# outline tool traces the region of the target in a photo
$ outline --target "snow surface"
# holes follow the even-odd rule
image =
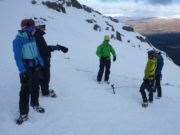
[[[134,37],[140,34],[122,30],[123,23],[115,23],[106,18],[94,13],[91,14],[79,9],[71,8],[66,8],[67,14],[60,13],[53,10],[49,9],[41,4],[41,0],[35,5],[30,4],[30,0],[0,0],[0,44],[1,48],[0,53],[0,118],[0,134],[4,135],[84,135],[171,135],[180,134],[180,130],[179,126],[180,122],[180,82],[179,84],[180,69],[165,57],[165,65],[163,71],[162,90],[163,88],[163,98],[159,100],[154,99],[154,103],[150,105],[147,109],[141,107],[142,100],[139,92],[139,88],[142,82],[144,69],[147,61],[147,50],[152,48],[145,43],[142,43]],[[53,52],[51,66],[51,88],[55,89],[58,96],[56,99],[40,97],[40,103],[46,110],[45,114],[40,114],[34,111],[30,107],[29,120],[20,126],[15,124],[15,120],[18,116],[19,88],[20,90],[19,75],[14,59],[12,48],[12,41],[15,37],[20,26],[20,21],[24,18],[30,18],[35,16],[40,17],[47,18],[47,33],[45,37],[48,44],[54,44],[58,43],[68,47],[69,51],[66,55],[61,52]],[[114,25],[115,29],[119,31],[123,34],[123,41],[111,40],[111,43],[115,49],[117,54],[117,61],[112,63],[110,80],[117,87],[116,94],[112,94],[112,90],[110,86],[106,84],[100,85],[96,83],[96,78],[98,70],[99,62],[98,58],[95,53],[97,47],[102,41],[104,35],[112,33],[105,30],[97,32],[92,29],[93,25],[87,23],[85,20],[94,18],[103,29],[107,27],[104,21],[107,21]],[[126,42],[131,39],[130,43]]]

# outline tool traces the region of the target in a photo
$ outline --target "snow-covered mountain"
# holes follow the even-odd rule
[[[137,33],[133,32],[133,29],[113,18],[104,16],[99,12],[79,3],[75,0],[59,0],[48,2],[44,0],[36,0],[35,4],[30,0],[0,0],[0,15],[1,19],[0,26],[0,83],[0,133],[3,135],[19,135],[23,134],[30,135],[60,135],[117,135],[121,134],[130,135],[139,135],[143,134],[150,135],[162,135],[179,134],[180,130],[178,125],[180,124],[179,109],[180,104],[179,100],[180,94],[179,90],[180,86],[178,79],[180,75],[180,69],[164,55],[165,63],[163,71],[162,90],[163,88],[163,98],[159,100],[155,100],[147,109],[141,108],[141,97],[139,92],[139,88],[143,78],[144,69],[146,65],[147,57],[147,51],[153,48],[146,42],[144,37]],[[61,44],[69,48],[68,54],[64,54],[59,52],[54,52],[52,55],[51,70],[52,74],[51,79],[51,88],[55,89],[58,97],[54,99],[40,97],[40,104],[46,108],[45,114],[39,114],[35,112],[30,107],[29,117],[29,121],[25,122],[22,126],[17,126],[14,122],[18,115],[18,111],[19,91],[20,87],[19,80],[19,74],[14,60],[12,48],[12,41],[15,37],[20,26],[21,20],[25,18],[35,18],[42,18],[46,24],[47,28],[45,37],[48,44]],[[112,40],[110,42],[115,49],[117,54],[117,61],[112,63],[110,80],[117,87],[115,96],[112,94],[112,90],[110,86],[105,84],[100,85],[96,83],[96,78],[99,66],[99,60],[95,53],[98,45],[102,43],[105,34],[112,36]]]

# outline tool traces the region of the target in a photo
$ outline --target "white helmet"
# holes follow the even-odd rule
[[[37,28],[41,28],[45,29],[46,27],[45,23],[45,19],[41,18],[36,18],[32,19],[35,21],[35,27]]]

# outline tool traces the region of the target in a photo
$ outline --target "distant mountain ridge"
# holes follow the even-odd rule
[[[176,33],[180,32],[180,18],[172,18],[168,19],[164,18],[153,18],[137,19],[130,19],[130,18],[124,21],[124,22],[128,24],[133,27],[135,31],[145,35],[161,33]]]
[[[180,66],[180,37],[180,18],[142,18],[144,19],[125,17],[120,17],[119,19],[120,21],[130,25],[130,26],[134,28],[134,31],[138,32],[146,36],[148,40],[152,45],[161,50],[167,53],[167,54],[174,62],[176,64]]]
[[[152,43],[152,45],[161,50],[166,52],[168,55],[174,62],[176,64],[179,66],[180,66],[180,40],[179,36],[180,38],[180,33],[164,33],[162,34],[157,34],[147,35],[148,40]]]

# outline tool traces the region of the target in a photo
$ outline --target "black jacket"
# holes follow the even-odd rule
[[[37,45],[38,46],[41,57],[45,60],[45,59],[49,59],[51,56],[51,50],[49,46],[48,48],[48,46],[43,36],[44,36],[45,32],[38,29],[37,29],[35,33],[35,37]]]
[[[51,52],[56,51],[54,50],[59,50],[57,51],[61,50],[63,53],[67,53],[68,52],[68,48],[61,45],[47,45],[47,44],[43,36],[44,36],[45,32],[38,29],[36,29],[35,36],[36,42],[39,49],[40,54],[44,61],[46,60],[50,60],[51,56]]]

